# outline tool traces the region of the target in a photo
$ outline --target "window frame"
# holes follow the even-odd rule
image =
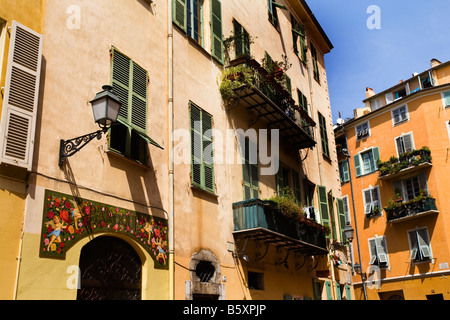
[[[201,46],[204,47],[204,17],[203,19],[204,11],[204,0],[186,0],[186,34]],[[199,39],[195,39],[195,32],[193,27],[196,16],[193,11],[194,2],[197,2],[199,17],[198,15],[197,19],[199,23],[200,30]],[[189,32],[189,27],[190,25],[191,32]]]
[[[381,236],[374,235],[376,237],[368,238],[368,242],[369,252],[370,256],[369,265],[376,265],[381,268],[385,268],[390,269],[389,257],[387,245],[386,236],[385,235]],[[385,262],[380,261],[379,252],[378,253],[379,248],[383,250],[382,255],[383,253],[386,257]],[[375,253],[374,255],[372,249],[371,241],[374,241],[375,247]]]
[[[250,45],[251,47],[250,35],[246,29],[235,19],[233,17],[233,31],[234,37],[235,53],[235,57],[236,59],[243,56],[250,56],[251,54],[251,50]],[[238,54],[237,45],[238,40],[243,51]],[[237,28],[240,29],[238,35],[237,32]]]
[[[7,21],[6,21],[1,18],[0,19],[0,84],[4,82],[2,77],[3,71],[3,66],[4,66],[3,62],[6,57],[5,56],[6,36],[5,36],[7,32]]]
[[[450,91],[443,91],[445,92],[441,92],[441,96],[444,110],[445,109],[449,109],[450,107]],[[448,99],[448,105],[446,101],[446,100]]]
[[[316,81],[320,84],[320,74],[318,60],[317,54],[317,50],[313,44],[314,43],[310,42],[310,46],[313,69],[313,76]]]
[[[378,171],[377,161],[380,159],[380,154],[379,147],[372,147],[364,150],[360,152],[354,156],[355,176],[358,177],[366,175],[371,174]],[[364,167],[364,160],[362,156],[364,154],[369,152],[372,152],[372,156],[374,161],[374,170],[366,172],[365,168]],[[359,169],[359,174],[358,172]]]
[[[402,124],[409,121],[410,119],[409,115],[408,106],[407,104],[404,104],[400,106],[391,110],[391,114],[393,126],[401,125]],[[406,118],[404,119],[400,119],[400,120],[396,122],[394,113],[398,110],[403,109],[401,108],[405,108],[405,112]],[[399,111],[400,112],[399,115],[401,115],[401,112]]]
[[[395,145],[397,153],[397,156],[400,157],[401,155],[412,151],[415,150],[415,145],[413,133],[411,130],[410,132],[406,133],[402,133],[401,135],[394,138]],[[411,142],[411,150],[409,151],[406,150],[405,146],[404,137],[406,136],[410,136]],[[404,152],[400,152],[400,151],[398,148],[398,140],[401,139],[402,139],[402,143],[403,147],[405,150]]]
[[[370,101],[371,106],[371,110],[374,111],[381,108],[382,106],[381,98],[377,98]]]
[[[242,162],[243,186],[243,199],[246,200],[254,199],[254,192],[257,192],[258,197],[257,195],[256,199],[260,197],[259,184],[259,171],[258,156],[256,156],[256,164],[251,163],[250,152],[252,149],[250,146],[251,143],[255,145],[257,149],[257,144],[253,141],[251,141],[248,137],[244,137],[244,146],[241,146],[241,151],[243,151],[243,154],[241,154]],[[246,187],[249,188],[250,198],[247,198],[246,193]],[[248,174],[249,181],[246,181],[245,174],[245,170],[247,170]],[[257,177],[256,178],[253,176],[254,172],[252,169],[256,169],[256,173]],[[256,185],[252,184],[256,181]]]
[[[360,141],[366,139],[371,136],[370,122],[368,121],[366,121],[360,124],[355,126],[355,132],[357,140],[358,141]],[[367,134],[361,137],[359,136],[359,132],[363,130],[367,130]],[[367,125],[367,129],[365,129],[359,128],[365,125]]]
[[[428,227],[416,227],[416,228],[408,230],[407,231],[408,242],[410,250],[410,258],[411,262],[415,264],[422,263],[427,263],[433,259],[433,252],[431,246],[431,239],[429,234]],[[427,258],[421,247],[419,239],[419,231],[425,231],[427,239],[426,246],[429,251],[429,257]],[[415,237],[415,239],[417,248],[414,247],[412,243],[412,237],[411,239],[412,233]],[[413,260],[413,254],[414,248],[416,251],[414,255],[415,258]]]
[[[371,200],[370,202],[371,208],[375,209],[375,205],[377,206],[379,211],[377,215],[379,215],[383,213],[382,204],[379,186],[368,186],[370,187],[362,190],[363,204],[364,211],[365,217],[371,217],[371,214],[367,212],[367,207],[369,204],[366,200],[366,192],[370,190],[370,196]],[[373,191],[376,190],[377,198],[377,202],[374,206]]]
[[[427,195],[429,195],[428,179],[427,179],[426,173],[422,172],[420,173],[410,177],[399,180],[395,180],[393,183],[394,193],[396,196],[396,190],[401,189],[401,196],[403,200],[403,202],[406,202],[413,199],[417,196],[419,195],[421,190],[425,190],[427,191]],[[409,197],[407,182],[410,181],[414,186],[414,182],[413,179],[417,178],[417,182],[419,186],[419,189],[418,194],[415,193],[414,188],[412,189],[413,193],[413,197]],[[424,189],[420,188],[421,184],[421,183],[425,183],[426,189]]]
[[[348,160],[347,159],[342,161],[338,162],[340,181],[341,183],[345,183],[349,181],[350,179],[350,168]]]

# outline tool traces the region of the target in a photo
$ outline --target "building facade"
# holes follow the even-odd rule
[[[339,126],[336,131],[342,189],[348,214],[353,228],[358,229],[361,259],[358,253],[358,243],[353,242],[353,258],[361,267],[367,278],[364,283],[367,298],[371,300],[403,299],[410,300],[437,299],[448,299],[449,248],[447,231],[449,208],[445,193],[449,186],[448,172],[449,130],[449,62],[443,63],[433,59],[429,70],[413,74],[411,78],[379,93],[367,87],[365,107],[355,110],[355,117]],[[360,275],[354,274],[355,288],[358,298],[364,298],[363,282]]]
[[[41,75],[32,110],[33,127],[24,138],[28,163],[21,164],[17,155],[3,165],[1,182],[8,185],[4,196],[10,203],[4,209],[16,224],[8,228],[8,242],[14,239],[16,245],[2,258],[10,276],[16,275],[14,284],[10,279],[11,298],[22,299],[258,299],[354,299],[347,261],[348,252],[344,235],[344,203],[341,196],[324,57],[334,47],[304,1],[259,1],[254,3],[216,0],[132,1],[85,1],[47,0],[40,5],[41,25],[31,25],[40,40],[35,73]],[[121,103],[118,121],[103,135],[93,120],[91,102],[104,85],[111,86]],[[4,102],[2,116],[3,151],[9,139],[7,132],[13,122],[7,117]],[[7,48],[10,41],[5,34],[8,23],[2,29],[2,44]],[[79,151],[62,160],[61,150],[67,153],[81,147]],[[10,65],[4,62],[3,74],[13,73]],[[12,96],[10,88],[5,84],[5,97]],[[22,179],[14,172],[21,166]],[[6,13],[1,18],[10,21]]]

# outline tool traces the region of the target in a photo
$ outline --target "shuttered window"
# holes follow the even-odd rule
[[[363,152],[357,154],[354,157],[355,175],[357,177],[378,171],[377,162],[380,158],[379,148],[375,147]]]
[[[304,27],[296,20],[292,14],[291,15],[291,22],[292,30],[293,46],[294,52],[298,55],[300,55],[302,61],[306,63],[306,44]]]
[[[212,45],[211,52],[212,56],[218,60],[219,62],[223,63],[224,54],[223,51],[223,43],[222,20],[222,11],[221,2],[218,0],[211,0],[211,29]]]
[[[233,20],[234,34],[235,53],[235,57],[237,58],[244,55],[250,55],[250,36],[248,32],[235,20]]]
[[[191,179],[192,185],[213,193],[215,193],[214,166],[213,143],[213,136],[212,132],[213,126],[213,117],[190,101],[190,117],[191,139]]]
[[[321,219],[321,225],[326,226],[331,230],[331,226],[329,210],[328,205],[328,199],[326,189],[326,187],[322,186],[317,186],[318,194],[319,207]],[[327,239],[328,238],[332,235],[327,235]]]
[[[369,264],[373,265],[384,266],[388,266],[389,264],[385,235],[380,237],[377,237],[369,239],[368,238],[369,245],[370,259]]]
[[[408,133],[396,138],[395,140],[396,142],[397,151],[399,156],[405,153],[406,153],[410,152],[414,150],[414,144],[413,137],[412,133]]]
[[[364,209],[364,213],[367,215],[377,214],[381,213],[381,203],[379,195],[379,190],[378,186],[363,190]]]
[[[188,36],[189,36],[202,46],[203,44],[203,39],[202,12],[202,8],[203,0],[186,0],[186,7],[187,10],[186,15],[186,31]]]
[[[450,91],[448,91],[443,93],[442,92],[443,100],[444,108],[446,108],[450,107]]]
[[[420,195],[421,192],[428,194],[427,177],[425,173],[421,173],[418,175],[407,179],[395,181],[393,185],[394,189],[395,195],[400,197],[405,202],[412,200],[416,197]]]
[[[425,261],[432,259],[432,254],[429,236],[427,228],[422,228],[414,230],[408,232],[409,241],[410,249],[410,259],[415,262]]]
[[[318,63],[317,56],[317,52],[314,46],[310,42],[312,61],[313,67],[314,79],[320,83],[320,77]]]
[[[161,148],[157,143],[146,134],[147,130],[147,121],[148,77],[147,71],[113,47],[111,50],[112,54],[111,67],[111,83],[114,91],[121,101],[122,105],[119,111],[118,123],[110,128],[109,148],[127,157],[140,162],[146,165],[147,159],[147,142]]]
[[[255,143],[246,138],[244,144],[242,152],[243,168],[243,184],[244,200],[254,199],[259,198],[259,169],[257,161],[257,154],[251,154],[258,151]]]
[[[408,113],[407,106],[405,105],[391,111],[393,124],[394,126],[398,124],[402,123],[409,120],[409,115]]]
[[[293,184],[293,191],[297,206],[301,206],[301,192],[300,181],[300,177],[299,173],[295,170],[292,170]]]
[[[340,180],[341,183],[344,183],[349,181],[349,170],[348,161],[346,160],[344,161],[339,162],[339,166]]]
[[[318,114],[319,122],[319,126],[321,137],[322,147],[322,151],[325,156],[329,158],[330,157],[328,140],[327,127],[326,121],[324,116],[319,112]]]
[[[42,57],[42,50],[43,36],[13,20],[11,28],[11,35],[8,56],[0,131],[0,162],[11,164],[31,170],[33,152],[39,89]]]
[[[344,230],[346,227],[347,223],[346,214],[344,206],[344,202],[343,199],[337,199],[337,205],[338,217],[340,232],[340,238],[342,243],[346,242],[347,240],[345,236]]]

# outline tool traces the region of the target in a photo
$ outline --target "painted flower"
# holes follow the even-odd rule
[[[154,233],[155,231],[155,236],[158,237],[162,236],[161,235],[160,230],[159,229],[155,229]]]
[[[54,212],[53,211],[49,211],[48,213],[47,211],[47,215],[48,219],[52,219],[54,215]]]
[[[118,223],[117,225],[116,223],[113,227],[114,230],[117,231],[118,231],[119,227]]]
[[[52,243],[50,247],[50,250],[53,251],[51,252],[56,251],[56,244],[54,243]]]
[[[49,243],[50,242],[48,238],[45,238],[44,240],[44,244],[46,247]]]

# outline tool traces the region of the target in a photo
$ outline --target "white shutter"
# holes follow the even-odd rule
[[[393,102],[394,101],[393,94],[391,93],[387,93],[385,96],[386,99],[386,103],[389,104]]]
[[[375,239],[369,239],[369,245],[370,259],[369,264],[372,265],[376,262],[377,258],[376,246]]]
[[[14,21],[13,20],[11,31],[11,36],[5,85],[4,97],[0,129],[0,162],[11,164],[31,170],[38,99],[42,56],[42,35]]]
[[[385,242],[384,237],[380,237],[375,239],[376,245],[377,254],[379,259],[379,263],[384,264],[388,262],[388,260],[385,246]]]
[[[425,229],[421,229],[417,230],[418,240],[418,244],[422,255],[424,259],[431,259],[431,250],[429,246],[429,241],[427,229],[423,228]]]

